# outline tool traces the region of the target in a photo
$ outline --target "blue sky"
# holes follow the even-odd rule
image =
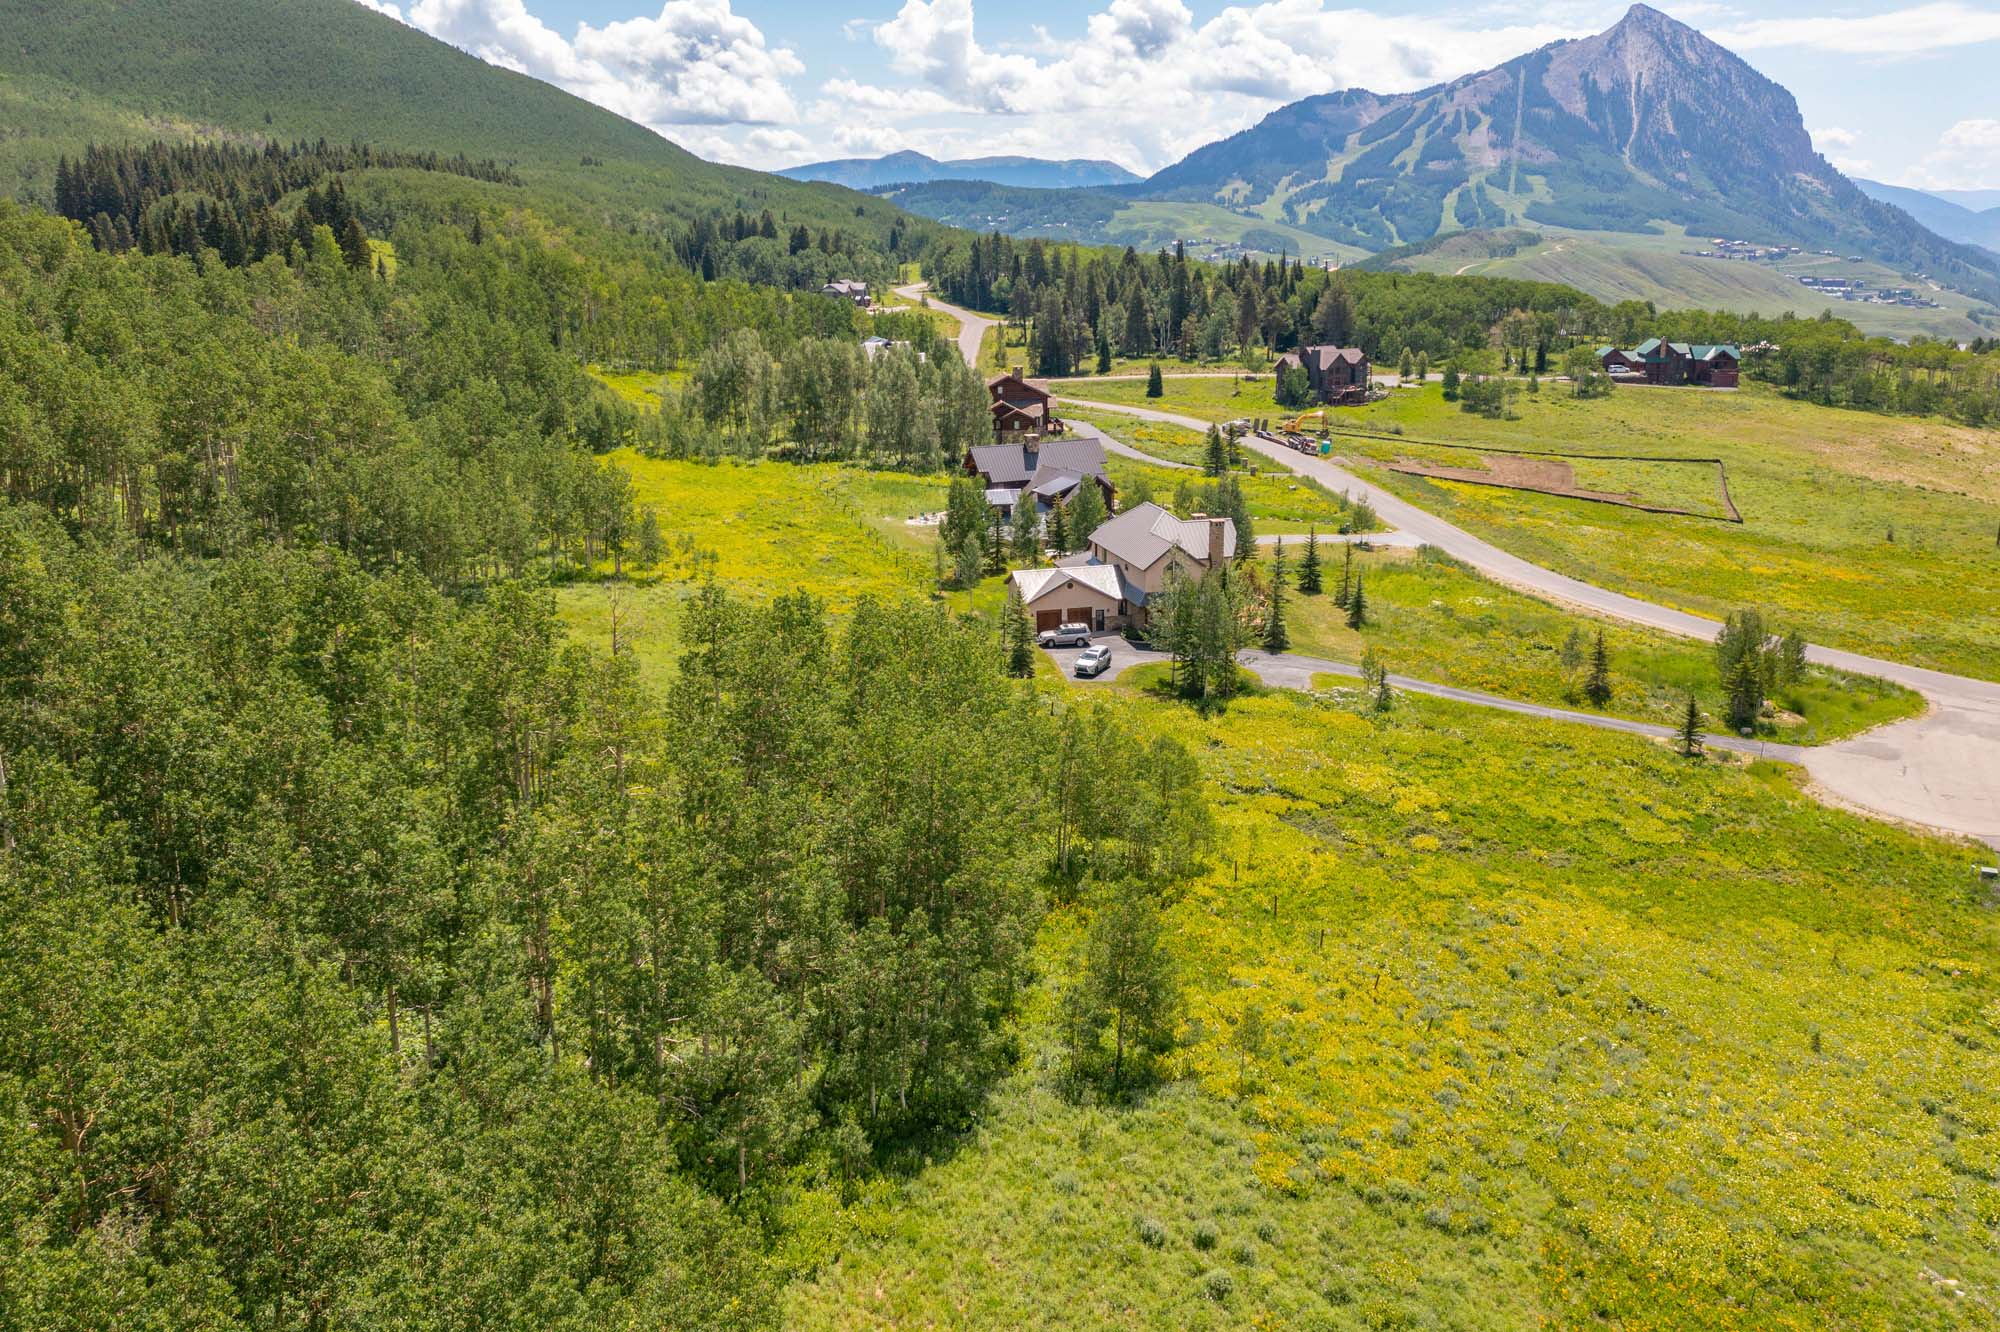
[[[1083,0],[876,0],[360,0],[491,61],[555,83],[655,129],[707,157],[763,167],[913,148],[943,157],[1009,152],[1056,157],[1104,157],[1148,173],[1296,98],[1350,86],[1400,92],[1490,66],[1548,41],[1598,31],[1618,20],[1626,5],[1585,0],[1365,7],[1345,0]],[[1794,93],[1819,149],[1850,173],[1931,188],[2000,187],[2000,3],[1941,0],[1820,7],[1777,0],[1749,9],[1703,0],[1656,5],[1706,32]]]

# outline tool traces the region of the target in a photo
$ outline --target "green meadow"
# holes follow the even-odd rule
[[[1344,551],[1329,545],[1321,552],[1328,591],[1318,596],[1291,595],[1284,604],[1293,650],[1356,664],[1371,649],[1393,673],[1558,707],[1590,711],[1584,692],[1591,646],[1600,628],[1605,634],[1613,693],[1605,714],[1670,726],[1681,723],[1689,695],[1695,696],[1709,730],[1720,730],[1726,706],[1715,658],[1709,645],[1628,625],[1591,620],[1495,583],[1436,551],[1380,548],[1355,554],[1353,568],[1366,593],[1367,624],[1351,630],[1332,593],[1340,581]],[[1883,681],[1811,666],[1803,680],[1777,691],[1774,716],[1758,730],[1770,739],[1809,744],[1835,739],[1923,711],[1920,695]],[[1301,552],[1288,548],[1288,568],[1295,576]]]
[[[1601,586],[1713,616],[1750,606],[1822,643],[1986,678],[2000,676],[2000,434],[1940,422],[1831,409],[1790,401],[1761,385],[1726,393],[1624,387],[1605,399],[1579,402],[1553,383],[1537,395],[1521,395],[1515,420],[1487,420],[1444,402],[1437,386],[1395,392],[1368,408],[1336,413],[1336,454],[1353,462],[1365,476],[1514,553]],[[1615,453],[1643,461],[1674,457],[1720,457],[1742,524],[1654,514],[1594,502],[1396,474],[1373,464],[1414,456],[1425,439],[1514,450]],[[1168,380],[1166,397],[1146,404],[1218,421],[1241,413],[1217,394],[1210,380]],[[1093,399],[1144,404],[1143,386],[1118,382],[1090,386]],[[1670,493],[1658,467],[1653,471],[1604,488]],[[1684,469],[1686,495],[1707,492],[1695,469]],[[1579,470],[1579,481],[1605,475]]]
[[[1730,1328],[1991,1327],[2000,1266],[1989,1237],[2000,1218],[2000,989],[1990,962],[2000,931],[1958,848],[1820,807],[1777,764],[1685,761],[1660,744],[1419,699],[1367,716],[1350,697],[1276,692],[1240,700],[1214,720],[1123,691],[1125,714],[1203,755],[1222,831],[1208,870],[1171,903],[1168,935],[1185,989],[1178,1052],[1162,1085],[1123,1099],[1071,1098],[1061,1080],[1053,1017],[1081,912],[1058,911],[1041,939],[1044,982],[1021,1012],[1021,1063],[966,1138],[908,1175],[877,1181],[842,1210],[820,1189],[801,1193],[802,1259],[786,1322],[798,1328]]]

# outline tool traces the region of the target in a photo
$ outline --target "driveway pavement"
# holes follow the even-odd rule
[[[1907,822],[1980,839],[2000,849],[2000,685],[1813,644],[1807,655],[1820,664],[1895,681],[1921,693],[1931,706],[1924,716],[1882,727],[1854,739],[1800,750],[1795,758],[1835,802]],[[1553,601],[1678,635],[1712,640],[1721,625],[1708,618],[1610,591],[1530,563],[1357,476],[1331,460],[1301,454],[1274,440],[1250,435],[1242,443],[1330,487],[1367,500],[1388,525],[1420,543],[1436,546],[1495,580]],[[1063,398],[1067,401],[1205,431],[1208,422],[1160,410]]]
[[[1093,636],[1092,645],[1108,645],[1112,651],[1111,663],[1099,676],[1079,679],[1074,672],[1075,661],[1084,648],[1044,648],[1040,649],[1061,668],[1064,675],[1076,683],[1085,685],[1113,681],[1132,667],[1155,662],[1164,662],[1170,659],[1166,653],[1138,648],[1117,633],[1108,632]]]

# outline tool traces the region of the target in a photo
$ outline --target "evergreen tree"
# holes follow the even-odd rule
[[[1603,709],[1609,702],[1613,694],[1610,673],[1609,655],[1604,632],[1600,629],[1597,633],[1590,655],[1589,673],[1585,685],[1585,695],[1593,707]]]
[[[1354,584],[1353,555],[1354,547],[1351,541],[1343,544],[1343,558],[1341,578],[1335,601],[1336,606],[1342,609],[1347,609],[1352,599]]]
[[[1101,327],[1097,333],[1096,350],[1096,368],[1099,375],[1109,374],[1113,366],[1113,351],[1109,335]]]
[[[342,255],[349,267],[358,270],[365,270],[372,266],[372,256],[365,230],[357,217],[349,215],[339,235],[339,243]]]
[[[1795,629],[1785,635],[1780,645],[1778,657],[1778,682],[1783,685],[1795,685],[1805,678],[1808,663],[1806,642]]]
[[[1009,584],[1003,616],[1006,669],[1010,675],[1021,678],[1031,677],[1034,673],[1034,633],[1032,623],[1018,590]]]
[[[1067,517],[1066,504],[1058,498],[1053,505],[1044,525],[1044,538],[1049,548],[1059,555],[1069,552],[1072,548],[1072,538]]]
[[[1414,373],[1415,361],[1412,350],[1406,345],[1402,350],[1398,365],[1399,382],[1408,382]]]
[[[1221,477],[1227,470],[1226,449],[1220,429],[1211,423],[1207,432],[1204,456],[1204,474],[1213,477]]]
[[[1000,509],[997,505],[988,507],[989,522],[986,530],[984,544],[985,568],[987,575],[997,575],[1004,572],[1007,549],[1005,522]]]
[[[1284,607],[1287,579],[1285,548],[1281,542],[1274,551],[1274,562],[1267,604],[1265,624],[1262,643],[1265,651],[1275,655],[1289,650],[1290,641],[1284,618]]]
[[[1365,627],[1367,620],[1367,611],[1362,579],[1358,574],[1354,579],[1352,589],[1347,602],[1347,610],[1346,623],[1348,628],[1357,631]]]
[[[1447,363],[1443,373],[1442,384],[1443,397],[1445,401],[1456,401],[1459,397],[1461,385],[1461,379],[1455,364]]]
[[[1416,371],[1419,383],[1426,381],[1430,368],[1430,359],[1428,351],[1420,351],[1416,358]]]
[[[1699,757],[1703,751],[1703,741],[1701,729],[1702,714],[1695,696],[1691,692],[1687,698],[1683,717],[1678,733],[1679,753],[1688,758]]]
[[[1723,678],[1727,725],[1740,733],[1753,730],[1761,713],[1764,702],[1764,683],[1756,658],[1746,653],[1736,659]]]
[[[1316,525],[1309,526],[1309,533],[1298,579],[1298,589],[1302,595],[1319,595],[1323,590],[1323,579],[1320,554],[1316,533]]]
[[[1163,396],[1164,390],[1162,373],[1159,364],[1155,362],[1149,365],[1147,384],[1145,397],[1157,399]]]

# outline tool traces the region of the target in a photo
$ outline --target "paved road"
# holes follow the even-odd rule
[[[1674,739],[1678,733],[1674,728],[1593,713],[1553,707],[1393,674],[1388,681],[1397,690],[1535,717],[1659,739]],[[1309,691],[1316,675],[1329,674],[1361,679],[1359,666],[1297,653],[1273,654],[1250,648],[1238,654],[1238,661],[1269,687]],[[1112,647],[1112,663],[1101,675],[1076,681],[1084,685],[1114,681],[1131,667],[1170,660],[1166,654],[1134,646],[1117,634],[1106,633],[1093,641]],[[1807,751],[1801,747],[1753,740],[1731,735],[1707,735],[1704,740],[1711,747],[1798,763]],[[1071,678],[1080,648],[1044,648],[1044,652]]]
[[[1888,679],[1920,692],[1932,705],[1924,716],[1880,728],[1850,740],[1801,750],[1797,759],[1833,801],[1938,830],[1976,837],[2000,849],[2000,685],[1815,645],[1808,648],[1810,659],[1823,665]],[[1368,501],[1387,524],[1425,544],[1436,546],[1499,582],[1585,610],[1683,636],[1712,639],[1721,625],[1712,619],[1613,592],[1530,563],[1357,476],[1330,460],[1301,454],[1272,439],[1246,435],[1243,444],[1331,487]],[[1204,431],[1210,423],[1176,413],[1064,397],[1059,400]]]
[[[937,298],[928,296],[928,284],[920,282],[895,289],[896,293],[914,302],[927,299],[930,307],[952,316],[959,321],[960,329],[957,340],[962,355],[968,364],[977,370],[979,366],[979,353],[986,329],[995,325],[998,321],[943,302]]]

